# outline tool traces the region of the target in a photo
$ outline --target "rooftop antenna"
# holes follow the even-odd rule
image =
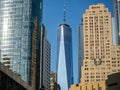
[[[66,5],[65,0],[64,1],[64,19],[63,20],[65,24],[66,21]]]

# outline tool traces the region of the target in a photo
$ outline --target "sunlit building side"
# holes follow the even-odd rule
[[[38,52],[40,52],[40,32],[41,34],[40,27],[40,23],[42,19],[42,0],[0,0],[0,50],[1,52],[0,61],[6,65],[10,64],[9,65],[9,69],[10,69],[14,72],[19,74],[23,80],[27,82],[28,83],[30,83],[30,79],[31,71],[30,73],[31,68],[32,52],[32,31],[34,27],[33,22],[34,24],[34,20],[37,16],[38,20],[38,32],[37,36],[39,36],[38,41],[39,41],[37,45],[38,49]],[[39,57],[38,57],[40,60],[40,53],[38,53]],[[7,58],[6,57],[10,59],[8,60],[4,59]],[[40,63],[39,61],[38,63]]]
[[[71,85],[71,86],[69,90],[120,90],[120,76],[119,78],[120,74],[120,71],[119,73],[115,73],[110,75],[108,75],[108,79],[103,81],[91,83],[85,84],[80,84],[82,83]]]
[[[88,10],[87,8],[85,14],[83,14],[83,37],[84,54],[83,63],[82,68],[81,66],[82,72],[81,83],[88,83],[99,82],[105,80],[110,73],[112,73],[112,69],[111,71],[112,65],[111,55],[112,37],[112,31],[111,14],[106,7],[102,4],[99,4],[95,5],[90,5]]]

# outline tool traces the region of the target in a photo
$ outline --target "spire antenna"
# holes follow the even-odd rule
[[[63,20],[65,24],[66,21],[66,4],[64,0],[64,19]]]

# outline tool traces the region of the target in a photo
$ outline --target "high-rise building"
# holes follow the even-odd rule
[[[86,84],[82,84],[80,83],[81,84],[71,85],[71,86],[69,90],[106,90],[106,81],[104,80],[105,81],[91,83]]]
[[[116,37],[117,35],[115,27],[115,19],[116,18],[112,17],[112,41],[113,45],[118,45],[118,38]]]
[[[57,57],[58,61],[57,74],[58,75],[57,80],[57,81],[60,86],[61,90],[68,90],[68,89],[73,82],[73,68],[72,53],[72,32],[70,26],[66,24],[62,24],[59,26],[58,35],[58,43],[57,47],[58,51],[57,54],[58,52],[58,59]]]
[[[40,51],[41,49],[40,54],[41,54],[40,57],[42,59],[39,59],[38,50],[39,50],[37,46],[38,42],[37,43],[38,39],[38,35],[37,37],[38,30],[37,25],[39,24],[37,24],[38,22],[37,17],[34,21],[34,25],[35,27],[33,31],[32,38],[32,56],[31,71],[31,83],[30,83],[33,88],[35,88],[35,90],[38,90],[44,87],[45,90],[50,90],[50,66],[51,50],[51,46],[48,40],[47,39],[47,35],[45,26],[41,23],[41,36],[40,34],[41,39],[41,43],[40,47],[41,47]]]
[[[60,90],[68,90],[70,86],[73,82],[73,64],[72,49],[72,32],[70,27],[67,23],[66,25],[66,21],[65,14],[66,16],[65,4],[64,7],[64,23],[59,25],[58,35],[57,40],[57,82],[60,87]]]
[[[115,31],[116,33],[115,32],[116,36],[116,44],[119,45],[120,45],[120,0],[113,0],[114,2],[114,10],[115,24]]]
[[[40,55],[41,48],[40,46],[42,42],[41,41],[41,31],[40,24],[42,20],[42,0],[0,0],[0,50],[1,52],[0,61],[7,65],[8,63],[9,65],[9,69],[10,69],[14,72],[19,74],[23,80],[27,82],[28,83],[30,82],[30,78],[31,72],[30,73],[31,68],[32,54],[32,35],[34,28],[34,24],[33,26],[34,20],[37,16],[38,21],[38,25],[37,26],[38,30],[37,37],[38,37],[37,44],[37,68],[38,74],[39,72],[37,79],[40,79],[40,68],[41,53]],[[38,83],[39,85],[39,82]]]
[[[106,7],[102,4],[98,4],[96,5],[92,5],[88,7],[90,8],[86,10],[85,14],[83,14],[83,31],[82,29],[83,35],[83,47],[84,45],[83,54],[83,64],[81,68],[82,75],[81,79],[81,83],[88,83],[99,82],[104,80],[107,79],[108,74],[112,73],[112,65],[111,54],[112,38],[112,32],[111,27],[112,29],[111,18],[111,14]]]
[[[58,87],[57,82],[57,74],[52,71],[51,70],[50,77],[50,90],[57,90],[57,85]]]
[[[100,82],[89,83],[87,84],[83,84],[79,83],[81,84],[71,85],[71,86],[69,90],[120,90],[120,76],[119,78],[120,74],[120,71],[119,73],[115,73],[110,75],[108,75],[108,79]]]
[[[43,52],[42,50],[43,53],[42,66],[43,71],[42,71],[41,75],[42,73],[42,84],[45,88],[45,90],[50,90],[50,66],[51,52],[51,46],[47,38],[47,36],[46,29],[44,25],[42,25],[42,40],[43,38],[42,42],[43,46],[42,44],[43,49],[42,47]]]
[[[81,72],[81,67],[83,63],[83,59],[84,55],[83,57],[84,53],[84,50],[83,52],[84,48],[83,43],[83,37],[84,39],[83,34],[83,24],[80,24],[78,30],[78,82],[80,83],[81,74],[80,70]]]

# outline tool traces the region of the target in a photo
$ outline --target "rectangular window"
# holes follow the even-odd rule
[[[99,87],[98,90],[102,90],[102,87]]]

